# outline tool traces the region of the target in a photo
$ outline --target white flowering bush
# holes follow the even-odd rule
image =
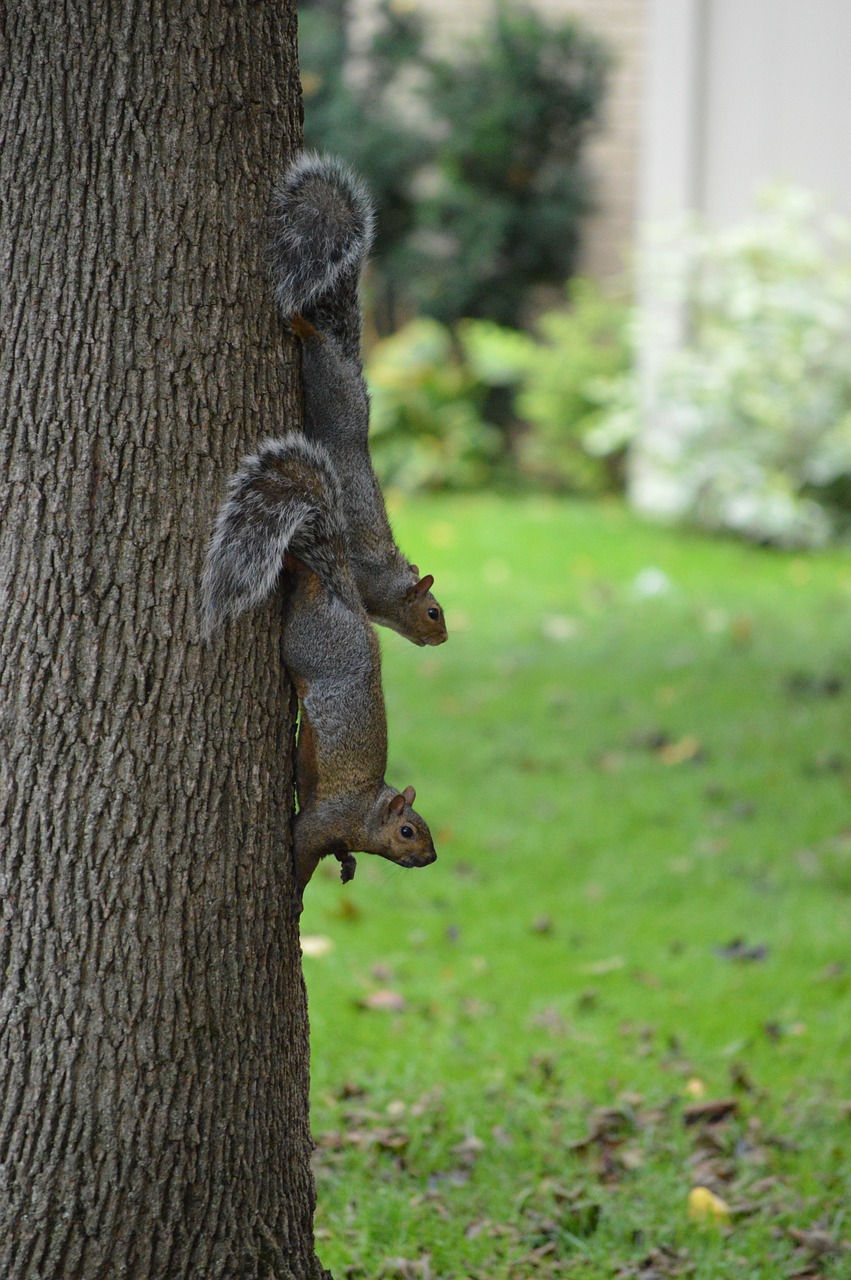
[[[714,232],[693,228],[680,239],[674,272],[683,290],[687,334],[682,342],[651,354],[651,376],[630,375],[616,413],[601,424],[591,448],[621,447],[629,436],[643,468],[642,506],[701,525],[785,546],[818,546],[848,526],[851,509],[851,224],[823,212],[813,196],[794,188],[767,194],[755,219],[734,229]],[[652,334],[638,337],[647,350]]]

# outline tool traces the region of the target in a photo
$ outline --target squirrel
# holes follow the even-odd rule
[[[282,439],[264,441],[255,456],[245,458],[230,483],[229,495],[221,508],[207,557],[202,585],[203,629],[207,639],[226,620],[260,603],[275,587],[283,569],[285,577],[282,657],[299,694],[301,715],[295,762],[299,809],[292,832],[298,890],[302,894],[320,859],[331,854],[340,862],[343,883],[354,877],[357,850],[378,855],[406,868],[430,865],[437,857],[427,822],[413,809],[414,787],[398,792],[384,780],[387,761],[387,720],[381,682],[381,659],[377,635],[363,606],[349,563],[340,485],[327,451],[296,431]]]
[[[273,230],[269,250],[276,300],[281,313],[302,344],[302,374],[306,435],[325,446],[342,481],[343,509],[347,525],[350,565],[365,608],[374,622],[392,629],[419,645],[439,645],[448,638],[443,611],[431,591],[433,575],[419,576],[418,566],[410,563],[396,545],[368,450],[369,398],[362,370],[361,343],[362,324],[358,289],[361,270],[372,243],[374,219],[371,201],[366,188],[345,165],[333,158],[304,154],[287,169],[273,192]]]

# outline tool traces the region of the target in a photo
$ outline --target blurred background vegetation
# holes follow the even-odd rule
[[[341,889],[335,866],[324,866],[311,884],[301,924],[311,1002],[319,1239],[325,1263],[346,1280],[644,1280],[847,1279],[851,988],[846,928],[851,874],[848,616],[851,570],[845,551],[800,552],[846,536],[851,505],[851,229],[800,188],[772,189],[749,217],[656,226],[628,279],[619,253],[588,253],[598,231],[633,242],[638,124],[600,162],[593,149],[653,86],[638,49],[638,24],[676,28],[675,6],[588,1],[582,12],[618,41],[618,61],[561,5],[540,16],[519,5],[324,2],[299,8],[307,146],[343,155],[368,181],[378,200],[379,236],[365,286],[373,454],[400,541],[436,578],[452,641],[431,655],[382,635],[393,782],[416,784],[440,851],[436,868],[413,874],[364,856],[354,883]],[[645,505],[676,524],[657,528],[628,509],[641,472]],[[695,1189],[721,1197],[713,1222],[690,1220]],[[655,78],[690,83],[678,46]],[[743,46],[735,30],[734,57],[717,77],[725,100]],[[627,219],[609,216],[631,181]],[[699,128],[691,157],[711,152]]]
[[[665,513],[683,522],[786,546],[816,546],[847,535],[851,503],[851,225],[827,214],[808,193],[790,188],[770,194],[748,223],[719,232],[686,223],[665,229],[669,270],[685,311],[685,339],[660,355],[652,388],[642,374],[637,353],[653,337],[646,314],[633,304],[631,283],[575,278],[583,223],[595,198],[583,156],[586,142],[599,121],[612,59],[601,41],[573,17],[547,18],[519,4],[498,3],[475,38],[449,56],[430,49],[420,10],[393,0],[380,4],[366,40],[353,41],[344,0],[318,0],[300,7],[300,30],[306,146],[345,156],[370,184],[379,210],[378,237],[365,288],[375,462],[384,482],[405,490],[536,489],[590,496],[624,492],[632,448],[648,423],[671,422],[671,443],[660,463],[666,486]]]

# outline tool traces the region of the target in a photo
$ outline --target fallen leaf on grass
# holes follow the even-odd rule
[[[340,1131],[334,1130],[319,1134],[314,1140],[317,1148],[328,1151],[341,1151],[348,1145],[361,1145],[364,1139],[364,1135],[361,1131],[351,1130],[344,1133]]]
[[[664,746],[658,750],[659,759],[668,766],[673,766],[692,761],[698,761],[702,755],[702,746],[700,740],[692,735],[687,735],[679,741]]]
[[[732,1184],[735,1180],[737,1169],[734,1161],[726,1158],[721,1154],[699,1149],[688,1159],[691,1167],[691,1178],[699,1185],[712,1187]]]
[[[416,1193],[409,1198],[410,1207],[417,1209],[422,1205],[428,1205],[427,1213],[431,1217],[437,1217],[446,1222],[453,1220],[453,1214],[449,1207],[441,1197],[437,1190],[428,1188],[425,1192]]]
[[[542,618],[541,631],[545,639],[555,642],[563,642],[575,638],[579,631],[579,624],[575,619],[561,615],[549,615]]]
[[[625,1110],[618,1108],[597,1108],[592,1114],[588,1133],[583,1137],[568,1144],[570,1150],[582,1152],[594,1144],[622,1141],[634,1128],[634,1118]]]
[[[392,1257],[385,1259],[380,1268],[378,1274],[381,1280],[430,1280],[432,1274],[430,1264],[430,1255],[425,1255],[420,1259],[415,1261],[397,1257]]]
[[[802,765],[801,770],[805,775],[816,776],[827,774],[834,775],[840,775],[846,772],[850,766],[846,757],[839,753],[833,752],[820,752],[810,760]]]
[[[689,1126],[703,1122],[711,1124],[719,1123],[738,1111],[738,1102],[734,1097],[724,1099],[712,1100],[690,1104],[684,1109],[683,1120],[685,1125]]]
[[[622,752],[612,751],[603,751],[595,756],[591,757],[590,764],[604,774],[613,774],[619,772],[624,766],[626,759]]]
[[[638,1146],[633,1145],[622,1147],[618,1153],[618,1159],[622,1168],[628,1171],[633,1171],[641,1167],[645,1164],[645,1156]]]
[[[652,728],[637,731],[630,736],[628,743],[631,747],[656,752],[666,748],[672,744],[671,736],[662,728]]]
[[[734,1088],[743,1092],[751,1093],[755,1091],[755,1086],[745,1066],[740,1062],[732,1062],[729,1068],[730,1081]]]
[[[583,1137],[569,1144],[567,1149],[588,1157],[594,1177],[609,1185],[617,1183],[627,1174],[633,1172],[643,1165],[645,1157],[639,1146],[634,1142],[626,1141],[636,1132],[636,1117],[629,1108],[612,1108],[598,1108],[592,1115],[589,1132]]]
[[[786,692],[790,697],[805,698],[833,698],[838,696],[844,691],[845,683],[843,677],[835,673],[819,674],[797,671],[788,677],[785,683]]]
[[[661,980],[654,974],[642,969],[632,969],[630,976],[633,980],[646,987],[654,990],[661,988]]]
[[[619,970],[625,967],[625,961],[623,957],[619,956],[614,956],[600,961],[592,962],[579,966],[579,971],[586,974],[594,976],[602,976]]]
[[[731,940],[728,944],[714,948],[714,954],[721,958],[739,962],[757,962],[765,960],[769,953],[769,947],[764,944],[749,945],[744,938],[738,937]]]
[[[730,1218],[730,1206],[721,1198],[704,1186],[696,1186],[690,1190],[687,1200],[687,1213],[690,1220],[695,1222],[709,1224],[729,1224]]]
[[[410,1144],[411,1135],[403,1130],[386,1128],[375,1130],[370,1136],[371,1141],[382,1150],[393,1151],[403,1150]]]
[[[390,1128],[353,1128],[345,1131],[327,1131],[316,1138],[316,1147],[328,1151],[339,1151],[351,1146],[366,1148],[373,1146],[386,1151],[403,1151],[410,1143],[412,1135],[402,1130]]]
[[[443,1105],[443,1086],[437,1086],[423,1093],[419,1099],[409,1105],[410,1114],[415,1117],[420,1117],[432,1112],[440,1115]]]
[[[639,1262],[624,1266],[615,1273],[615,1280],[668,1280],[668,1278],[683,1278],[693,1275],[695,1269],[686,1252],[663,1245],[653,1249]]]
[[[463,1141],[450,1149],[457,1158],[460,1168],[468,1169],[472,1167],[479,1155],[485,1148],[485,1143],[473,1135],[468,1135]]]
[[[740,645],[748,644],[751,640],[753,635],[753,622],[751,618],[745,615],[736,616],[731,622],[730,627],[730,636],[733,642]]]
[[[355,1002],[359,1007],[368,1010],[386,1012],[403,1012],[407,1006],[404,997],[398,992],[388,989],[380,989]]]
[[[542,915],[535,918],[531,925],[531,931],[538,934],[550,934],[553,929],[553,922],[551,916],[547,915]]]
[[[348,1100],[359,1099],[367,1096],[368,1091],[364,1086],[357,1082],[351,1081],[344,1081],[339,1087],[336,1093],[336,1097],[340,1100]]]
[[[435,1193],[444,1187],[460,1187],[469,1182],[472,1169],[479,1155],[485,1148],[485,1143],[474,1135],[469,1135],[450,1149],[457,1162],[454,1167],[432,1173],[429,1177],[427,1185],[430,1193]]]
[[[455,1188],[465,1186],[470,1180],[470,1171],[463,1169],[452,1169],[444,1171],[438,1171],[428,1175],[427,1186],[429,1194],[435,1194],[444,1187]]]
[[[557,1009],[551,1006],[547,1006],[530,1018],[530,1024],[534,1027],[546,1030],[551,1036],[566,1037],[572,1034],[572,1026]]]
[[[851,1243],[838,1239],[825,1230],[819,1229],[803,1230],[789,1227],[786,1231],[792,1240],[813,1259],[839,1254],[851,1250]]]
[[[851,1253],[851,1244],[816,1226],[806,1231],[791,1227],[785,1230],[797,1246],[793,1260],[796,1264],[795,1271],[790,1271],[790,1280],[823,1280],[820,1264],[824,1258],[835,1258],[842,1253]]]
[[[480,1000],[475,997],[468,996],[463,998],[460,1005],[460,1009],[464,1016],[471,1020],[492,1016],[496,1013],[496,1006],[490,1003]]]
[[[335,945],[333,940],[329,937],[322,935],[302,935],[300,939],[302,954],[309,957],[321,957],[327,955],[333,950]]]

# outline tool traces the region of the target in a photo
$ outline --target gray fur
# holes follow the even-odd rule
[[[302,703],[296,767],[300,811],[294,827],[294,853],[298,885],[302,891],[322,856],[338,856],[345,881],[355,874],[354,850],[375,853],[407,867],[428,865],[436,856],[427,823],[384,780],[387,757],[387,728],[378,641],[348,566],[346,533],[339,482],[326,450],[297,432],[280,439],[264,441],[256,455],[244,459],[220,511],[205,567],[202,588],[204,631],[208,637],[226,618],[259,604],[275,589],[288,554],[284,607],[283,658]]]
[[[304,566],[296,564],[288,577],[282,650],[283,660],[296,686],[301,706],[297,759],[299,813],[294,826],[294,851],[299,888],[303,889],[321,858],[330,855],[339,858],[344,881],[354,876],[356,850],[376,854],[406,867],[426,866],[437,857],[428,826],[408,802],[395,814],[388,807],[400,794],[384,780],[387,758],[387,721],[381,682],[381,654],[376,634],[357,596],[347,603]]]
[[[272,232],[268,249],[276,301],[284,319],[300,313],[324,329],[328,327],[358,361],[361,323],[358,289],[361,270],[372,245],[374,230],[374,212],[368,189],[344,163],[333,157],[304,153],[288,167],[272,192]]]
[[[384,499],[370,459],[369,439],[369,395],[359,368],[332,336],[303,343],[304,434],[326,448],[338,475],[342,478],[342,499],[347,527],[350,564],[363,604],[373,621],[392,629],[418,644],[440,644],[446,639],[445,623],[438,603],[431,593],[416,598],[410,595],[419,577],[396,544],[387,515]],[[439,620],[431,623],[426,613],[430,607],[439,610]]]
[[[302,369],[305,404],[305,434],[327,448],[342,482],[350,564],[365,607],[372,620],[391,628],[417,644],[439,644],[446,640],[445,619],[434,595],[414,592],[418,576],[396,545],[370,457],[368,438],[370,405],[362,368],[359,284],[362,265],[372,243],[373,212],[369,194],[352,172],[337,159],[307,154],[296,160],[286,171],[273,193],[274,226],[269,253],[276,299],[284,317],[291,319],[304,344]],[[295,324],[296,315],[317,332],[311,337]]]
[[[202,632],[207,639],[224,621],[260,604],[274,591],[287,552],[303,561],[333,593],[345,600],[357,600],[357,593],[346,563],[346,533],[338,479],[325,449],[298,433],[283,438],[266,440],[255,455],[245,458],[230,482],[228,497],[220,510],[206,560],[202,583]]]

